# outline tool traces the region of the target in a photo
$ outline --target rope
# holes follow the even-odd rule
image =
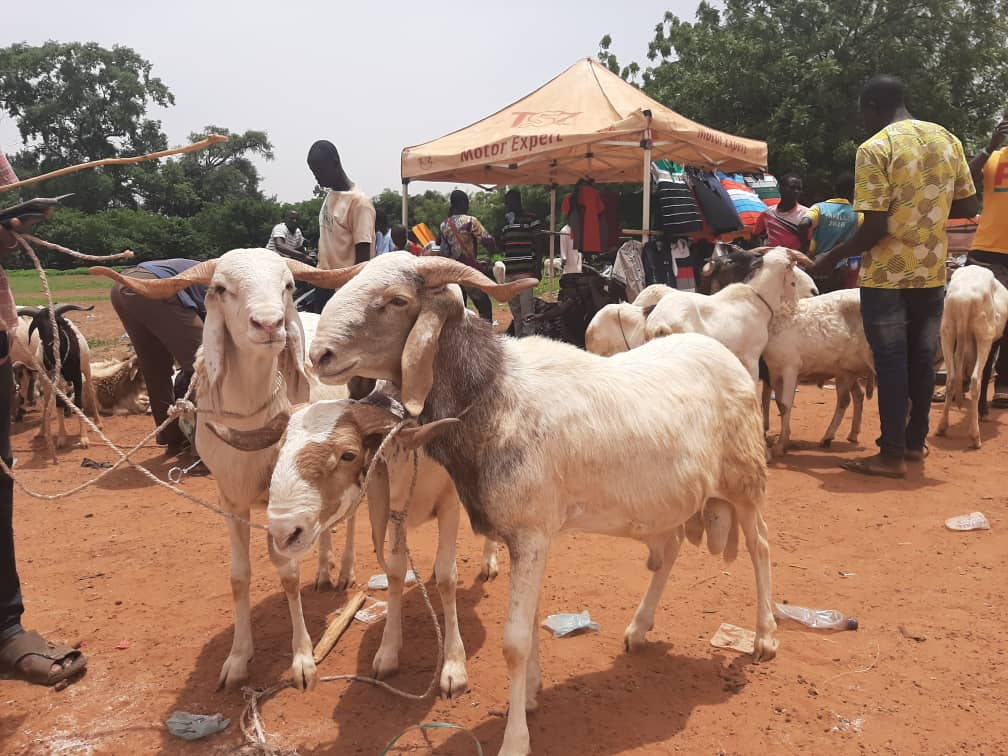
[[[31,490],[19,480],[1,457],[0,468],[21,492],[33,498],[50,501],[67,498],[93,485],[126,462],[152,482],[211,512],[258,530],[268,531],[267,527],[220,508],[159,478],[141,464],[132,461],[131,457],[180,415],[201,412],[191,401],[198,383],[198,375],[194,377],[186,394],[169,409],[168,418],[131,449],[124,452],[67,396],[44,370],[39,375],[54,397],[61,398],[120,459],[90,480],[63,492],[47,494]],[[404,510],[390,512],[390,518],[394,524],[393,550],[403,545],[409,567],[416,576],[423,600],[434,625],[437,644],[437,660],[431,680],[422,694],[416,694],[401,690],[378,679],[360,675],[334,675],[320,678],[320,682],[357,681],[376,686],[407,700],[420,701],[428,699],[437,686],[444,659],[444,641],[442,629],[421,574],[405,541],[406,520],[418,476],[418,452],[412,450],[413,474]],[[261,706],[280,691],[292,686],[291,681],[282,681],[264,689],[242,688],[246,706],[239,721],[246,743],[235,752],[282,756],[296,753],[271,744],[262,719]],[[396,424],[383,439],[369,465],[358,501],[354,508],[359,507],[365,496],[374,470],[379,461],[385,460],[385,450],[403,428],[414,422],[408,417]],[[40,277],[49,307],[50,323],[57,334],[51,293],[45,273],[34,251],[22,235],[14,236],[31,259]],[[478,753],[482,756],[482,748],[473,734],[460,726],[447,723],[416,724],[419,729],[454,728],[466,732],[476,743]],[[282,375],[278,372],[275,388],[269,402],[254,413],[246,414],[201,410],[208,414],[243,416],[259,413],[273,401],[283,383]],[[60,350],[54,350],[56,359],[55,376],[61,368]],[[388,744],[383,753],[387,753],[405,731]],[[86,255],[86,259],[102,260],[107,258]],[[65,248],[53,245],[54,250],[64,252]],[[333,524],[327,521],[326,529]]]
[[[458,730],[468,735],[475,745],[477,756],[483,756],[483,750],[481,744],[472,732],[458,725],[445,722],[430,722],[411,726],[391,740],[382,752],[381,756],[385,756],[390,753],[393,746],[407,733],[415,729],[423,730],[434,729],[447,729]]]
[[[83,261],[96,262],[132,258],[135,254],[130,250],[126,250],[120,253],[104,256],[85,254],[45,240],[40,239],[30,234],[21,234],[20,237],[29,242],[67,255]]]

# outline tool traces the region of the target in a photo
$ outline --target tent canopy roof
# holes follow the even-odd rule
[[[454,181],[479,184],[569,184],[587,176],[603,182],[639,182],[644,174],[642,140],[649,123],[645,111],[651,114],[652,159],[668,159],[686,165],[733,171],[762,169],[767,163],[767,143],[729,135],[693,122],[654,100],[595,61],[586,57],[523,99],[474,124],[427,143],[402,150],[401,173],[405,180]]]

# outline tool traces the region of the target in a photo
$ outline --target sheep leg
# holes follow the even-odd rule
[[[770,406],[773,389],[770,380],[764,380],[762,386],[761,406],[763,418],[764,435],[768,434],[770,429]]]
[[[851,400],[851,379],[836,377],[835,382],[835,411],[830,423],[820,443],[820,448],[830,448]]]
[[[85,410],[90,412],[95,424],[99,429],[103,428],[100,410],[94,385],[94,381],[88,376],[84,386],[87,399],[85,406],[90,405],[90,410]]]
[[[646,633],[653,629],[656,609],[681,546],[684,531],[680,528],[676,531],[675,535],[666,542],[662,561],[653,572],[648,588],[624,634],[624,649],[628,653],[638,650],[646,644]]]
[[[981,441],[979,425],[979,415],[980,393],[984,369],[993,344],[992,340],[976,338],[976,361],[973,367],[970,383],[969,425],[973,448],[981,449]]]
[[[336,585],[336,591],[345,591],[356,583],[355,570],[355,528],[356,508],[345,519],[346,534],[343,554],[341,556],[339,576]]]
[[[955,335],[951,328],[941,328],[941,350],[945,358],[946,370],[945,397],[942,413],[935,435],[942,436],[946,435],[949,424],[949,413],[953,395],[959,392],[952,387],[957,386],[955,382],[961,380],[957,374],[954,356],[955,340]]]
[[[773,637],[776,629],[772,606],[772,587],[771,562],[767,526],[757,503],[747,502],[742,506],[736,506],[736,512],[740,526],[744,534],[756,577],[757,605],[756,635],[753,656],[755,661],[768,661],[776,655],[779,642]]]
[[[42,438],[44,441],[54,464],[58,462],[55,446],[53,442],[50,421],[50,407],[55,405],[53,392],[50,390],[44,393],[40,428],[36,438]]]
[[[323,528],[318,537],[319,555],[318,568],[314,585],[316,590],[330,590],[334,588],[331,575],[335,567],[335,558],[332,545],[332,533],[330,528]]]
[[[398,549],[392,548],[386,558],[386,568],[389,587],[387,614],[380,646],[373,659],[372,670],[376,678],[382,679],[391,675],[398,671],[399,665],[398,659],[402,644],[402,607],[404,583],[407,570],[407,559],[405,551],[405,540],[406,536],[405,531]],[[393,524],[393,529],[401,526]]]
[[[482,556],[482,564],[479,579],[485,581],[491,581],[495,579],[499,573],[497,553],[497,544],[493,539],[486,537],[484,541]]]
[[[848,441],[855,444],[858,443],[862,420],[864,400],[864,392],[858,379],[854,378],[851,384],[850,395],[853,405],[853,413],[850,433],[848,436]]]
[[[790,439],[790,421],[797,385],[798,371],[792,367],[786,367],[783,372],[781,379],[781,390],[778,396],[778,405],[781,412],[781,432],[772,450],[774,456],[781,456],[786,452]]]
[[[250,528],[248,524],[238,522],[229,518],[228,523],[231,557],[231,583],[235,616],[234,634],[232,648],[221,670],[218,689],[222,687],[232,690],[247,680],[247,666],[254,653],[251,625],[250,604],[250,587],[251,567],[249,554],[250,538]],[[247,519],[249,515],[249,509],[238,511],[231,507],[224,507]]]
[[[508,540],[510,560],[510,602],[507,621],[504,629],[502,646],[510,680],[508,715],[503,742],[498,756],[527,756],[531,754],[526,709],[534,710],[536,703],[534,696],[529,696],[528,684],[537,682],[529,678],[529,667],[533,652],[536,648],[534,636],[539,632],[535,624],[540,592],[548,554],[549,540],[544,534],[525,532]]]
[[[74,405],[81,413],[77,417],[79,428],[79,446],[85,449],[89,448],[89,440],[87,434],[87,428],[85,420],[85,413],[83,408],[87,405],[84,397],[83,386],[79,377],[75,377],[74,382]]]
[[[300,574],[298,561],[285,558],[276,553],[273,538],[267,538],[270,559],[277,571],[288,603],[292,628],[292,681],[295,688],[305,691],[311,691],[317,683],[318,678],[311,639],[304,620],[300,589]]]
[[[458,498],[451,494],[454,506],[438,507],[438,542],[434,570],[444,614],[444,662],[441,672],[440,684],[442,693],[448,699],[464,692],[468,686],[466,663],[466,652],[460,634],[457,612],[456,597],[458,574],[456,560],[456,550],[460,513]]]

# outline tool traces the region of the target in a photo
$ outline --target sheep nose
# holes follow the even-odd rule
[[[298,550],[302,543],[305,530],[302,526],[288,527],[274,527],[270,527],[270,533],[278,550],[285,553],[294,550]]]
[[[277,316],[272,317],[266,316],[250,316],[250,324],[255,329],[264,331],[267,333],[272,333],[278,330],[283,324],[283,316]]]
[[[333,354],[332,350],[327,348],[313,348],[310,352],[310,358],[313,365],[317,368],[322,368],[331,361]]]

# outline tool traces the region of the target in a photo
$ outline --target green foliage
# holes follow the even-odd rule
[[[857,145],[866,138],[856,109],[860,88],[873,74],[888,73],[906,82],[910,109],[917,117],[941,123],[962,139],[969,149],[984,143],[1004,105],[1008,81],[1008,0],[837,0],[726,0],[723,11],[702,1],[694,23],[685,22],[669,12],[657,26],[647,54],[651,64],[642,74],[643,89],[652,97],[713,128],[768,141],[770,168],[779,173],[792,170],[805,174],[807,184],[823,192],[833,176],[852,167]],[[599,59],[612,70],[630,79],[637,73],[620,66],[610,51],[611,39],[607,34],[601,41]]]

